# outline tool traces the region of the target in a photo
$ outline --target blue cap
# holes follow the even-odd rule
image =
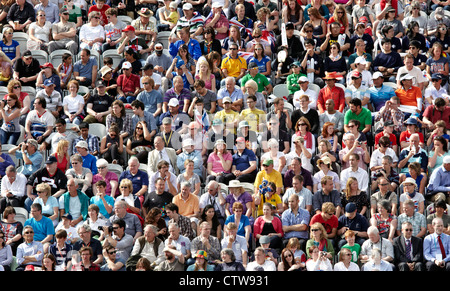
[[[178,58],[176,65],[177,68],[179,68],[183,65],[185,64],[185,63],[181,58],[177,56],[177,60]]]
[[[431,76],[432,81],[434,79],[441,80],[442,78],[441,74],[435,73],[434,72]]]
[[[52,79],[46,79],[44,82],[44,86],[49,86],[54,85],[54,83]]]
[[[351,202],[347,204],[346,204],[345,208],[345,212],[350,213],[354,212],[355,210],[356,212],[357,207],[356,209],[356,204],[355,204]]]
[[[411,118],[409,118],[403,123],[406,125],[418,125],[418,123],[417,119],[413,118],[409,117]]]

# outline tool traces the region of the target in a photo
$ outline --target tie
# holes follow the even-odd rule
[[[411,242],[410,240],[406,240],[406,257],[409,263],[410,260],[411,262]]]
[[[442,242],[441,239],[440,235],[438,235],[438,241],[439,245],[442,255],[442,259],[445,259],[446,257],[446,253]]]

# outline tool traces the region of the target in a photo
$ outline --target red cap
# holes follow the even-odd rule
[[[365,16],[363,16],[359,18],[359,22],[366,23],[368,22],[368,18]]]
[[[54,69],[54,66],[50,63],[48,62],[43,65],[39,67],[41,68],[50,68]]]
[[[132,25],[127,25],[125,29],[122,30],[125,31],[133,31],[134,33],[135,29]]]

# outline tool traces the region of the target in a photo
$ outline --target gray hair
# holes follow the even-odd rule
[[[96,165],[97,167],[108,166],[108,164],[107,160],[102,158],[103,159],[98,159],[96,163]]]
[[[72,162],[73,161],[77,161],[82,163],[83,161],[82,156],[79,154],[77,153],[75,154],[70,157],[70,161]]]
[[[229,255],[232,262],[233,260],[233,263],[236,259],[233,249],[229,248],[225,248],[223,249],[222,249],[221,253],[224,253]]]
[[[190,182],[186,181],[182,182],[181,181],[180,186],[181,188],[186,187],[191,188],[191,186],[192,186]]]
[[[150,230],[156,235],[158,232],[158,228],[155,226],[151,224],[149,224],[144,227],[144,231]]]

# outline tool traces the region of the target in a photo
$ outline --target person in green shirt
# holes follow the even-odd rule
[[[61,13],[69,12],[69,20],[67,21],[75,23],[77,28],[82,26],[83,22],[82,21],[82,12],[81,8],[75,5],[74,4],[72,0],[64,0],[64,5],[61,10]]]
[[[347,230],[344,234],[345,238],[347,242],[342,248],[345,248],[350,250],[352,254],[352,262],[357,263],[358,263],[359,255],[361,251],[361,247],[359,244],[355,243],[355,233],[351,230]]]
[[[299,78],[302,76],[306,76],[305,74],[301,74],[300,71],[301,67],[300,66],[300,62],[297,61],[293,63],[290,66],[293,71],[293,73],[289,75],[288,76],[286,81],[287,87],[288,90],[290,95],[292,95],[299,90],[300,90],[300,86],[298,82]]]
[[[252,79],[253,80],[257,83],[258,87],[258,92],[262,92],[265,96],[271,94],[273,88],[266,76],[262,75],[264,74],[259,73],[258,65],[256,63],[252,62],[248,65],[248,74],[245,75],[241,80],[241,86],[242,90],[245,90],[245,84],[248,80]]]
[[[350,129],[348,125],[351,120],[358,120],[360,123],[358,130],[362,133],[366,135],[368,146],[373,145],[374,140],[371,132],[372,118],[372,114],[370,110],[366,108],[362,107],[362,102],[359,98],[354,98],[349,101],[349,106],[350,110],[347,110],[344,116],[344,131],[349,133]]]

